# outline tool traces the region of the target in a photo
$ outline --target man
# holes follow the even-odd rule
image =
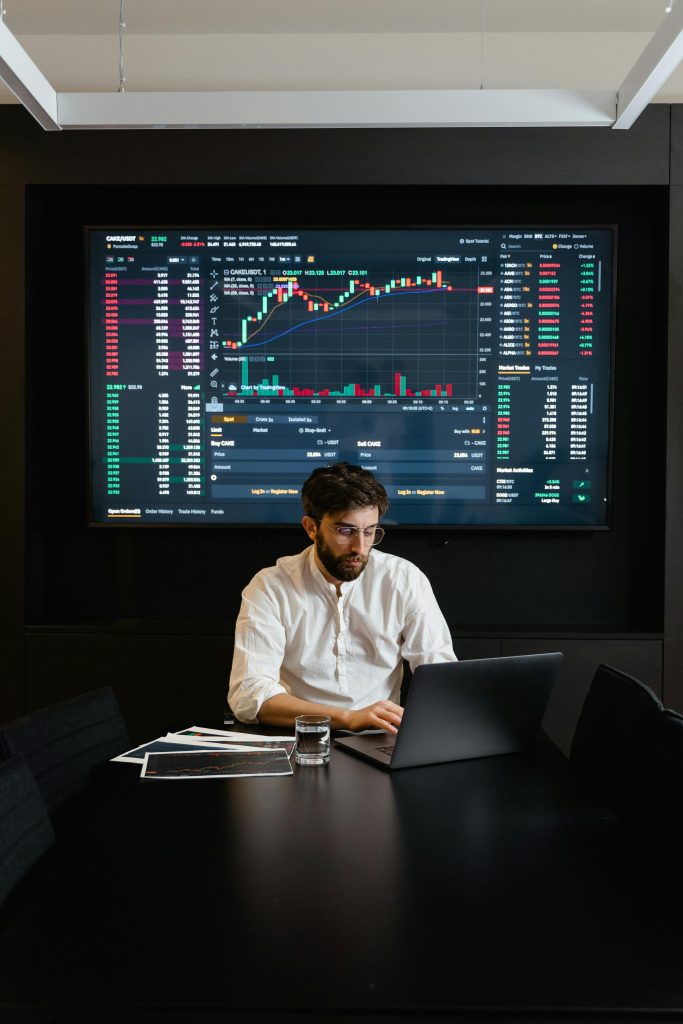
[[[426,577],[415,565],[401,558],[374,549],[385,533],[379,522],[389,503],[383,486],[366,470],[343,462],[316,469],[302,487],[303,526],[313,544],[298,555],[280,558],[275,565],[258,573],[243,592],[237,624],[228,703],[240,721],[290,727],[298,714],[328,714],[333,728],[356,730],[379,728],[396,734],[404,711],[398,704],[404,657],[413,669],[421,664],[456,660],[450,634]]]

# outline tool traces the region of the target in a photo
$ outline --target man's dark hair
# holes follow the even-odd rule
[[[315,470],[305,482],[302,488],[302,500],[305,514],[320,523],[324,515],[351,509],[377,507],[380,519],[385,513],[389,504],[385,489],[367,469],[344,462],[339,462],[327,467],[321,467]]]

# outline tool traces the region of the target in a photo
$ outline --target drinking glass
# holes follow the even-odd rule
[[[330,748],[330,718],[326,716],[314,715],[302,715],[295,718],[295,735],[296,739],[295,756],[297,764],[304,766],[314,766],[325,765],[329,762]]]

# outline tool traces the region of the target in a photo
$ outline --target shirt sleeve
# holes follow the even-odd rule
[[[450,631],[437,602],[428,579],[421,571],[416,568],[408,589],[403,632],[402,655],[408,662],[413,672],[419,665],[458,661],[453,649]]]
[[[256,577],[243,592],[242,602],[235,629],[235,642],[228,697],[230,708],[239,721],[251,724],[257,721],[258,712],[262,704],[271,697],[287,691],[280,681],[280,668],[284,657],[285,641],[285,631],[277,604],[262,582]]]

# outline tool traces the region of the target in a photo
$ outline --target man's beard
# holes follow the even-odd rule
[[[320,561],[329,574],[336,580],[345,582],[354,580],[360,576],[368,562],[368,556],[358,553],[337,556],[325,543],[319,531],[315,538],[316,552]],[[350,562],[359,562],[356,566]]]

